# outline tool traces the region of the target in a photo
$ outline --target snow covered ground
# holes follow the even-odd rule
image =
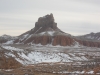
[[[56,62],[66,62],[81,61],[87,61],[92,60],[89,58],[91,55],[91,58],[100,57],[100,48],[95,48],[80,46],[68,46],[66,47],[58,46],[44,45],[46,46],[39,45],[35,45],[27,47],[26,47],[23,49],[16,47],[12,46],[2,45],[1,47],[8,51],[9,52],[5,53],[5,56],[8,57],[10,56],[13,57],[19,62],[25,65],[29,64],[33,64],[47,62],[45,63]],[[88,57],[87,56],[88,54]]]
[[[21,49],[9,46],[3,46],[1,47],[7,50],[14,51],[23,51],[23,49]]]
[[[63,72],[52,72],[54,73],[58,73],[65,74],[63,73],[68,74],[69,74],[69,73],[77,75],[78,74],[84,74],[85,72],[86,71],[75,71],[71,72],[65,71],[61,71]],[[90,71],[88,72],[85,73],[88,74],[94,74],[94,71]]]

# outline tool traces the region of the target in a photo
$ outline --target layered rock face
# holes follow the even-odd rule
[[[85,41],[81,40],[77,40],[75,41],[79,42],[80,45],[82,45],[90,47],[100,47],[100,42],[87,41],[83,40]]]
[[[58,45],[65,46],[69,46],[73,44],[74,40],[71,38],[67,36],[61,35],[53,36],[49,36],[45,35],[43,36],[34,36],[29,39],[28,40],[24,42],[26,44],[31,42],[31,43],[35,44],[39,44],[44,45],[51,44],[55,46]]]
[[[74,40],[71,38],[67,36],[61,35],[57,36],[55,36],[53,41],[52,45],[56,46],[57,45],[65,46],[69,46],[73,44]]]
[[[19,36],[19,39],[15,40],[15,43],[31,44],[39,44],[43,45],[52,44],[54,46],[59,45],[64,46],[68,46],[76,44],[74,43],[77,42],[82,45],[92,47],[100,47],[100,42],[96,41],[92,41],[97,39],[96,38],[97,36],[94,38],[96,39],[90,39],[90,40],[86,38],[93,38],[91,37],[95,36],[95,34],[92,33],[87,35],[75,37],[72,37],[70,34],[66,33],[65,33],[62,31],[57,27],[57,22],[56,24],[53,16],[53,14],[49,14],[51,15],[47,15],[39,18],[37,22],[35,23],[35,27],[29,31]],[[97,35],[99,35],[99,34],[100,33],[96,34]],[[99,39],[100,36],[97,38]]]
[[[19,43],[17,42],[26,44],[28,43],[31,44],[29,43],[34,44],[40,44],[44,45],[51,44],[55,46],[55,45],[59,45],[63,46],[72,45],[73,43],[73,38],[72,40],[71,35],[63,32],[57,27],[57,23],[55,23],[54,19],[53,14],[49,14],[51,15],[47,15],[39,18],[37,22],[35,23],[35,27],[29,31],[25,33],[18,37],[21,37],[14,42],[17,43],[15,42]]]

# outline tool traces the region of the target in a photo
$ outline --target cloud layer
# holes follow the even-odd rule
[[[6,34],[16,36],[21,34],[29,30],[35,26],[35,23],[39,17],[43,16],[47,14],[53,13],[55,20],[55,22],[57,22],[59,28],[67,33],[69,33],[73,35],[81,35],[86,34],[92,32],[100,32],[100,0],[0,0],[0,35]]]

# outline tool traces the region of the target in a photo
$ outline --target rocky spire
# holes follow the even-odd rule
[[[49,15],[47,15],[39,18],[37,22],[35,24],[35,28],[38,28],[43,27],[44,29],[47,28],[51,28],[55,30],[56,28],[57,30],[57,23],[54,22],[54,18],[52,13]]]

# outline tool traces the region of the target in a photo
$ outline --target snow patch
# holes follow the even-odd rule
[[[5,53],[7,56],[16,57],[13,53]]]
[[[13,69],[7,69],[4,71],[13,71]]]
[[[72,47],[76,48],[80,48],[80,44],[76,41],[75,40],[75,45]]]
[[[39,31],[42,27],[40,27],[34,34]]]
[[[42,32],[38,34],[41,35],[47,35],[45,34],[52,36],[54,35],[55,31],[45,31],[47,32]]]
[[[13,44],[13,41],[15,40],[11,40],[9,41],[8,41],[5,43],[2,44]]]
[[[22,41],[27,38],[27,36],[30,34],[27,34],[23,35],[20,39],[20,41]]]
[[[16,51],[23,51],[25,50],[21,49],[9,46],[3,46],[1,47],[7,50]]]

